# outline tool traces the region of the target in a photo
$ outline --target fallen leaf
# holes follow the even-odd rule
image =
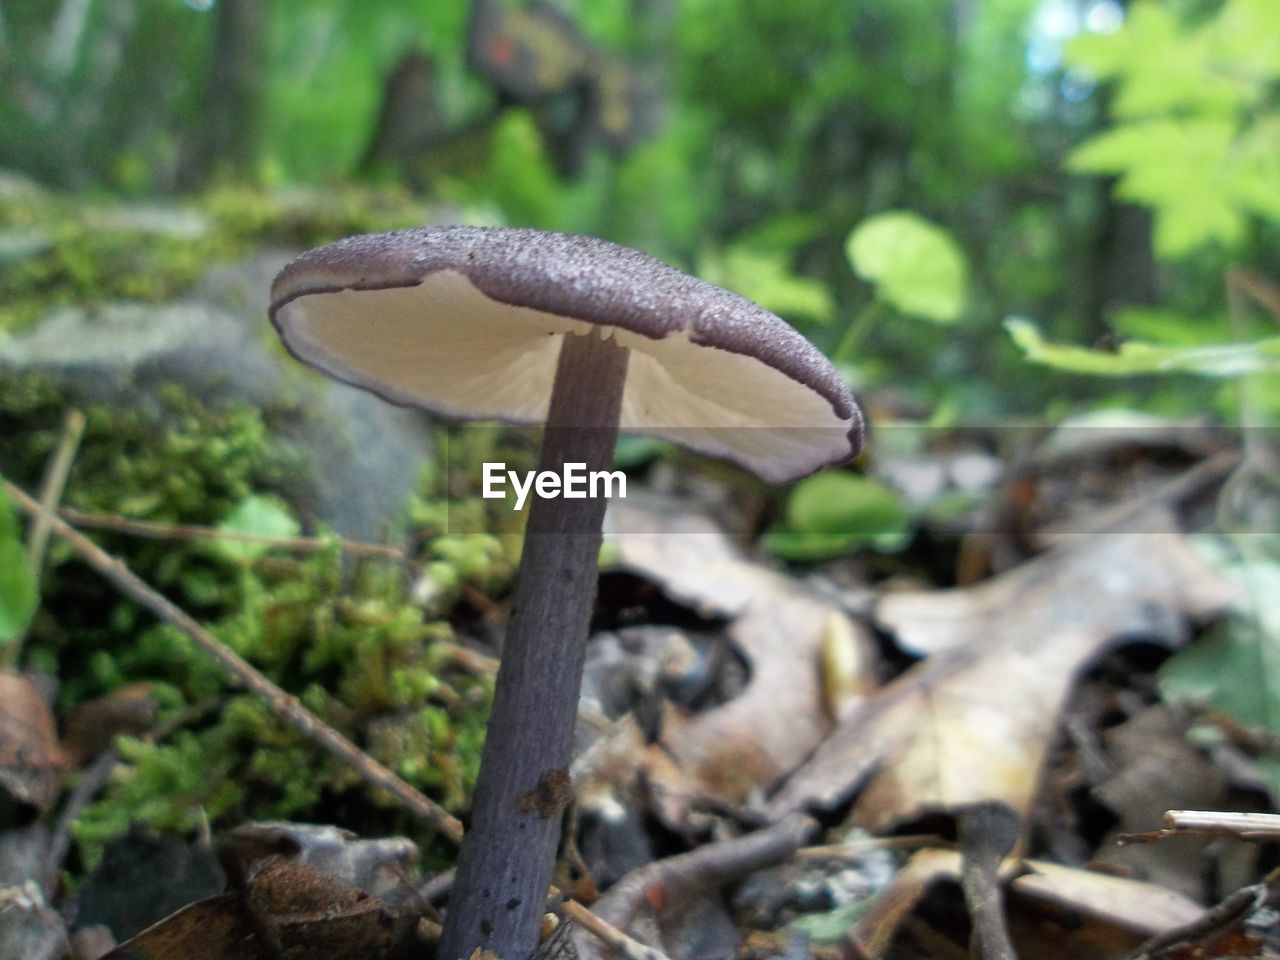
[[[1118,844],[1119,835],[1159,829],[1165,811],[1172,808],[1214,810],[1229,808],[1225,780],[1207,757],[1186,739],[1187,725],[1162,705],[1155,705],[1103,733],[1110,775],[1091,789],[1092,796],[1116,814],[1117,822],[1099,844],[1093,862],[1130,875],[1138,876],[1193,897],[1204,896],[1205,855],[1213,840],[1192,835],[1150,844]],[[1227,888],[1244,885],[1253,877],[1257,850],[1252,844],[1236,844],[1230,849],[1219,850],[1213,867],[1217,882]],[[1224,871],[1228,859],[1235,862],[1235,868]]]
[[[127,685],[99,698],[83,703],[69,710],[63,719],[64,734],[63,747],[72,765],[78,765],[110,747],[117,735],[138,736],[148,731],[154,723],[157,707],[152,684],[143,682]]]
[[[54,718],[48,706],[28,678],[9,671],[0,671],[0,786],[19,802],[29,805],[42,813],[49,809],[57,795],[66,762],[58,744]]]
[[[751,677],[739,696],[712,708],[689,714],[669,710],[663,721],[662,741],[684,773],[708,793],[735,804],[772,787],[821,741],[832,721],[822,670],[824,647],[833,632],[862,650],[840,661],[870,672],[873,644],[865,629],[856,625],[829,599],[764,566],[746,561],[716,526],[698,515],[683,514],[649,517],[639,505],[628,504],[614,515],[617,531],[610,538],[614,563],[659,584],[667,595],[696,609],[731,618],[726,634],[746,660]],[[858,677],[839,677],[841,689],[859,685]]]
[[[1020,956],[1050,956],[1049,945],[1038,942],[1033,950],[1024,942],[1030,937],[1045,935],[1045,923],[1023,915],[1026,900],[1051,905],[1064,919],[1053,927],[1059,939],[1069,931],[1095,947],[1095,953],[1083,954],[1078,949],[1052,952],[1052,956],[1104,956],[1098,945],[1105,943],[1117,944],[1106,956],[1126,955],[1142,940],[1199,919],[1205,908],[1183,896],[1152,883],[1033,860],[1006,857],[999,866],[998,873],[1012,895],[1008,905],[1011,928],[1019,934]],[[932,885],[943,880],[960,882],[963,857],[956,851],[926,849],[914,854],[891,884],[871,905],[846,938],[868,957],[881,957],[886,953],[902,925]],[[1085,919],[1093,923],[1095,928],[1085,931]]]
[[[1204,914],[1205,908],[1188,897],[1157,884],[1093,870],[1079,869],[1037,860],[1026,860],[1025,864],[1031,871],[1011,880],[1010,892],[1055,904],[1125,929],[1146,938],[1192,922]]]
[[[1081,537],[989,583],[963,590],[894,595],[882,600],[876,616],[909,649],[936,652],[852,710],[765,807],[773,818],[807,808],[834,811],[863,787],[851,814],[855,823],[875,833],[928,812],[942,812],[993,799],[1026,816],[1062,706],[1079,673],[1112,645],[1135,636],[1176,646],[1186,641],[1186,619],[1204,620],[1225,610],[1238,591],[1193,552],[1167,510],[1146,511],[1127,528],[1108,535]]]
[[[331,825],[295,823],[286,821],[262,821],[243,824],[228,832],[220,845],[224,857],[232,851],[241,862],[252,863],[255,849],[269,854],[282,853],[336,881],[385,899],[394,894],[402,894],[408,889],[404,880],[405,871],[417,857],[417,846],[407,838],[395,837],[364,839],[348,831]]]
[[[242,889],[201,900],[182,909],[138,934],[106,955],[102,960],[346,960],[355,956],[365,960],[401,960],[428,948],[417,940],[417,922],[414,916],[401,915],[375,897],[336,881],[314,869],[282,856],[263,861],[256,873],[246,879]]]

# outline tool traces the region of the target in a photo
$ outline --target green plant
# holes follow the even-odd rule
[[[26,551],[23,545],[16,509],[3,486],[3,477],[0,475],[0,662],[3,662],[6,646],[16,641],[25,631],[35,610],[38,599],[38,585],[30,567]]]
[[[1280,337],[1269,335],[1249,317],[1248,301],[1261,305],[1274,323],[1280,315],[1269,281],[1246,267],[1251,256],[1265,263],[1267,247],[1257,239],[1280,222],[1280,121],[1276,90],[1280,75],[1280,8],[1267,0],[1228,0],[1213,15],[1198,21],[1179,17],[1170,7],[1147,1],[1133,4],[1124,28],[1111,35],[1083,34],[1068,49],[1071,66],[1113,84],[1112,123],[1073,152],[1066,163],[1074,172],[1113,176],[1116,197],[1151,208],[1156,256],[1185,270],[1217,272],[1228,292],[1228,322],[1167,307],[1158,311],[1120,310],[1111,322],[1125,338],[1116,351],[1050,343],[1023,317],[1005,321],[1009,333],[1028,360],[1068,372],[1112,376],[1181,372],[1231,378],[1274,372],[1280,365]]]
[[[851,232],[846,242],[847,257],[854,271],[873,286],[873,297],[849,325],[831,353],[835,362],[852,362],[861,343],[882,311],[889,307],[904,315],[943,325],[953,324],[960,319],[967,300],[968,270],[964,254],[950,234],[916,214],[906,211],[889,211],[869,218]]]

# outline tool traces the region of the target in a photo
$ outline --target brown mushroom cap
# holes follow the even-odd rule
[[[621,430],[669,439],[702,452],[733,460],[775,483],[790,480],[852,457],[862,446],[864,427],[859,407],[830,361],[783,320],[742,297],[685,274],[644,253],[592,237],[516,228],[447,227],[415,229],[352,237],[307,252],[286,265],[272,284],[270,316],[288,349],[301,360],[389,400],[458,418],[537,423],[545,419],[562,336],[599,329],[632,350],[622,408]]]

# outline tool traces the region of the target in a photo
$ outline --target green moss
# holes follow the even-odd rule
[[[519,553],[522,517],[473,489],[480,462],[495,455],[522,469],[534,462],[530,438],[483,427],[441,432],[449,440],[408,506],[410,564],[345,558],[335,540],[319,553],[225,551],[204,541],[145,539],[97,530],[94,539],[331,724],[453,811],[463,809],[476,776],[492,682],[457,669],[442,642],[454,640],[455,600],[467,586],[500,600],[509,587]],[[162,734],[155,742],[125,741],[122,762],[99,800],[82,815],[76,828],[85,863],[133,821],[179,832],[270,817],[329,820],[372,832],[421,830],[388,798],[375,797],[350,771],[301,738],[259,701],[240,690],[181,632],[156,620],[82,565],[62,542],[53,541],[44,577],[41,607],[25,649],[27,662],[58,674],[62,709],[132,682],[150,681],[160,705]],[[344,235],[422,223],[424,212],[401,194],[344,189],[303,196],[223,188],[185,203],[165,229],[75,198],[46,196],[0,201],[0,235],[26,232],[17,257],[0,258],[0,332],[17,330],[59,303],[92,303],[121,298],[165,300],[186,290],[213,261],[248,256],[262,245],[306,246]],[[63,500],[75,509],[167,524],[219,525],[263,493],[287,500],[304,468],[273,440],[273,416],[246,404],[208,405],[174,388],[130,409],[87,405],[85,430]],[[67,401],[52,380],[17,374],[0,391],[0,473],[34,490],[62,434]],[[427,843],[428,860],[452,855]]]
[[[149,540],[99,532],[94,538],[206,625],[213,634],[386,764],[454,811],[464,807],[475,776],[491,690],[491,680],[458,671],[437,645],[455,639],[447,602],[425,608],[417,597],[418,568],[393,561],[344,559],[337,540],[310,556],[273,548],[256,553],[219,550],[207,541]],[[245,695],[182,633],[124,599],[55,540],[44,582],[43,604],[28,644],[28,659],[60,674],[63,707],[142,679],[156,684],[162,724],[175,728],[156,743],[128,742],[122,763],[100,800],[84,813],[77,826],[83,857],[91,863],[106,840],[138,821],[178,832],[263,818],[339,819],[354,828],[415,830],[388,798],[380,807],[351,771],[306,742],[258,700]],[[86,407],[86,429],[64,498],[74,508],[164,523],[217,525],[236,512],[246,497],[284,493],[300,466],[282,454],[261,411],[242,404],[210,409],[176,389],[141,410]],[[26,375],[8,382],[0,403],[0,472],[34,488],[61,433],[65,402],[48,380]],[[514,569],[518,538],[450,535],[422,528],[415,532],[416,554],[456,584],[468,582],[500,596]],[[447,510],[448,492],[437,482],[415,499],[424,511]]]
[[[245,257],[262,245],[304,248],[351,234],[422,225],[427,212],[404,192],[346,186],[323,191],[268,192],[227,185],[162,209],[129,207],[93,198],[39,193],[0,199],[0,242],[0,276],[0,333],[21,331],[57,305],[98,303],[124,299],[158,302],[174,298],[188,290],[213,263]]]

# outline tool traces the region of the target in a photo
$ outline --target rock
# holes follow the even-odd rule
[[[102,925],[109,928],[117,941],[123,941],[189,903],[223,891],[225,878],[214,853],[205,845],[159,835],[135,826],[129,833],[106,844],[100,865],[77,892],[76,926],[83,927]]]
[[[308,520],[321,522],[349,539],[376,540],[398,521],[431,447],[426,417],[307,371],[280,348],[265,315],[270,279],[288,255],[274,254],[211,269],[188,299],[159,304],[128,302],[56,308],[24,333],[0,342],[0,374],[35,371],[54,377],[72,400],[147,408],[162,387],[176,383],[210,406],[243,400],[268,410],[282,440],[297,448],[310,468],[291,495]]]
[[[20,957],[26,960],[54,960],[63,956],[67,935],[63,920],[46,899],[39,881],[45,877],[50,840],[49,829],[37,821],[22,829],[0,832],[0,957]]]

